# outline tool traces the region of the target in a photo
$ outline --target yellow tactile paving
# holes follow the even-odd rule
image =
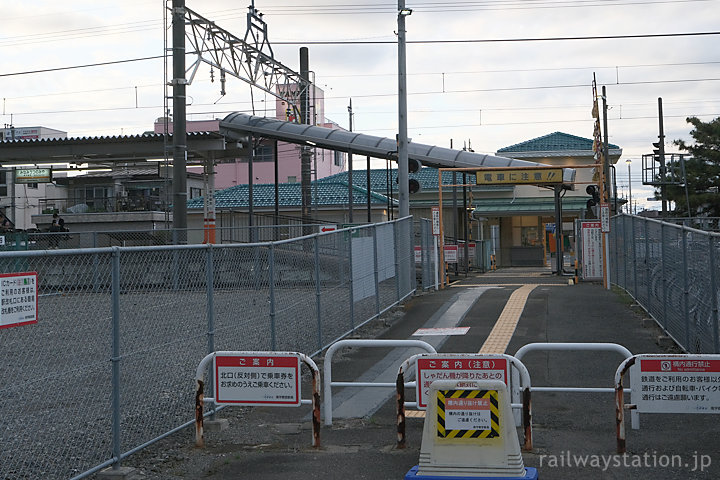
[[[479,352],[482,354],[500,354],[504,353],[511,339],[530,293],[538,285],[532,284],[524,284],[512,293],[505,307],[499,317],[494,327]]]
[[[508,300],[493,329],[478,353],[485,354],[500,354],[504,353],[511,339],[528,298],[533,289],[540,285],[534,284],[521,284],[521,286],[513,292]],[[406,410],[405,416],[411,418],[425,418],[425,411]]]

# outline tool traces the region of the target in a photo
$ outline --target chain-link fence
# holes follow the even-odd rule
[[[65,249],[142,246],[214,243],[218,244],[270,242],[290,239],[319,232],[322,225],[310,224],[268,225],[225,227],[217,227],[214,232],[214,241],[208,241],[209,232],[203,229],[181,229],[122,230],[83,232],[10,232],[0,233],[0,251],[17,250],[34,250]]]
[[[678,344],[689,353],[720,353],[720,333],[718,328],[720,299],[720,235],[673,224],[636,216],[620,215],[612,219],[610,240],[611,282],[627,290],[637,301]]]
[[[199,362],[208,352],[219,350],[290,350],[312,355],[413,294],[415,282],[411,217],[400,220],[276,242],[250,244],[158,246],[0,252],[0,270],[4,275],[37,272],[37,323],[0,329],[0,429],[3,438],[0,453],[0,479],[47,479],[83,478],[194,421],[194,373]],[[3,303],[9,294],[0,284]]]
[[[424,290],[430,289],[436,287],[436,281],[435,276],[439,259],[437,258],[434,238],[432,234],[432,223],[430,219],[419,219],[415,224],[415,259],[416,275],[418,280],[418,284]]]

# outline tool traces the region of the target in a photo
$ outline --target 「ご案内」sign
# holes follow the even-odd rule
[[[292,354],[274,354],[266,352],[260,355],[224,355],[218,354],[215,358],[215,404],[231,404],[239,406],[255,406],[260,405],[283,406],[299,406],[301,401],[300,384],[300,357]]]
[[[639,394],[634,396],[638,413],[713,413],[720,414],[720,356],[709,357],[700,355],[692,355],[672,357],[643,355],[635,366],[632,379],[633,393],[638,384]]]
[[[423,355],[417,358],[417,379],[416,396],[418,409],[423,410],[427,409],[427,401],[430,390],[430,385],[433,381],[442,380],[474,381],[481,380],[500,380],[507,385],[508,371],[508,361],[502,356],[480,355],[463,355],[446,354],[442,355]]]
[[[582,258],[582,278],[588,280],[595,280],[603,278],[602,251],[602,242],[601,221],[582,221],[581,226]]]
[[[37,323],[38,300],[37,299],[37,272],[28,272],[26,273],[14,273],[0,274],[0,328],[6,328],[23,325]]]

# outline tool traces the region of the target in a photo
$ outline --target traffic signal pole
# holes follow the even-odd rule
[[[661,216],[666,219],[667,215],[667,204],[665,192],[666,192],[666,167],[665,163],[664,132],[662,98],[659,96],[658,101],[659,134],[658,148],[659,152],[660,168],[661,186],[660,184],[661,196],[661,201],[662,205],[661,210]]]

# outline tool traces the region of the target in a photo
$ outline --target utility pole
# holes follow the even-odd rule
[[[604,85],[602,88],[603,116],[603,133],[604,137],[603,142],[603,176],[604,194],[602,198],[602,202],[609,202],[611,193],[614,194],[611,190],[610,186],[609,163],[608,131],[607,112],[608,112],[606,92],[606,88]]]
[[[173,222],[173,228],[177,231],[179,243],[186,243],[187,216],[186,165],[187,165],[186,102],[185,53],[185,0],[172,0],[173,76],[171,81],[173,89]]]
[[[308,225],[310,221],[311,193],[311,154],[310,147],[306,145],[301,145],[301,194],[302,214],[303,224]],[[298,86],[301,90],[300,102],[301,124],[310,125],[310,114],[308,88],[309,82],[309,68],[308,47],[300,47],[300,76],[303,84]],[[311,232],[305,226],[303,235],[309,235]]]
[[[398,0],[398,110],[398,156],[397,160],[398,166],[398,187],[399,217],[401,218],[409,216],[409,187],[407,122],[407,90],[406,67],[406,40],[405,19],[412,11],[405,7],[405,0]]]

